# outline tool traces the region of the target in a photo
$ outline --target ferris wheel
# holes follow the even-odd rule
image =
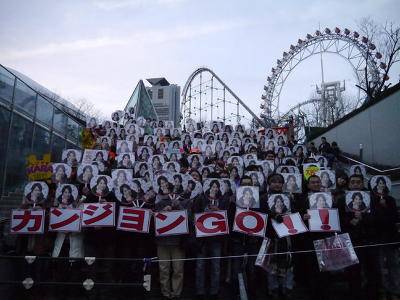
[[[285,114],[279,109],[280,101],[280,95],[285,82],[292,70],[302,62],[312,56],[324,53],[333,53],[345,59],[351,66],[353,70],[359,86],[365,87],[367,80],[374,82],[382,80],[384,75],[384,71],[387,67],[382,58],[382,54],[377,51],[375,44],[366,37],[362,36],[356,31],[351,32],[347,27],[343,31],[336,26],[332,32],[328,27],[323,32],[318,30],[313,34],[307,34],[305,39],[298,39],[297,45],[291,45],[289,51],[283,53],[282,58],[278,59],[276,66],[271,69],[271,75],[267,77],[267,82],[264,86],[264,91],[261,97],[262,101],[260,107],[262,111],[260,116],[265,119],[274,120],[279,120]],[[353,110],[361,105],[365,96],[359,89],[356,102],[352,107]]]

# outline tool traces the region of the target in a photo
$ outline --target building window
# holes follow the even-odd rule
[[[158,97],[156,98],[161,99],[165,98],[163,97],[164,95],[164,90],[162,89],[158,89]]]
[[[16,191],[18,188],[21,192],[27,180],[25,172],[26,160],[27,155],[31,153],[31,149],[33,128],[33,123],[16,114],[14,114],[10,133],[9,146],[7,158],[6,183],[4,189],[5,192]]]
[[[0,143],[0,155],[1,159],[0,160],[0,195],[2,195],[2,187],[4,176],[4,167],[6,160],[7,145],[8,135],[10,116],[10,111],[7,110],[1,107],[0,108],[0,135],[2,138],[3,143]]]
[[[42,97],[43,96],[38,95],[37,102],[37,109],[36,116],[37,120],[49,126],[49,128],[52,124],[53,114],[53,108],[52,104]]]
[[[35,125],[35,127],[33,145],[32,153],[36,155],[38,159],[42,159],[43,155],[50,152],[50,132],[47,130],[37,125]]]
[[[65,134],[66,129],[67,117],[63,112],[57,109],[55,109],[54,114],[53,125],[54,129],[55,129],[63,134]]]
[[[70,118],[68,118],[67,125],[67,137],[75,142],[79,141],[78,140],[79,132],[79,125],[77,122]]]
[[[153,99],[153,91],[150,89],[148,89],[148,93],[150,98]]]
[[[17,81],[14,99],[14,105],[15,103],[17,109],[21,109],[27,114],[31,116],[33,116],[35,112],[36,93],[32,89],[22,82],[21,83],[18,79]]]
[[[55,134],[53,134],[52,138],[51,157],[51,161],[54,162],[60,162],[62,157],[62,152],[65,148],[65,140],[57,135]]]
[[[4,68],[0,67],[0,98],[1,98],[7,102],[11,102],[12,100],[13,90],[15,77],[10,73],[6,70]]]

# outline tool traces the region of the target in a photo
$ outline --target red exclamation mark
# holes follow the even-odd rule
[[[319,209],[319,215],[322,223],[321,228],[321,229],[326,230],[330,230],[331,228],[331,226],[329,224],[329,210],[327,209]]]
[[[284,216],[283,217],[283,221],[284,225],[288,228],[288,233],[290,234],[294,234],[298,232],[294,227],[292,219],[291,220],[290,215],[286,215]]]

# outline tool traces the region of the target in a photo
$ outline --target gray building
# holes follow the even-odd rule
[[[173,120],[176,126],[178,126],[180,121],[180,87],[175,84],[171,84],[164,78],[151,78],[146,80],[151,84],[151,87],[146,87],[148,93],[152,101],[154,107],[157,113],[159,120]]]

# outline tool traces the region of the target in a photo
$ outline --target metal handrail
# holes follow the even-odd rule
[[[11,220],[8,218],[6,218],[0,217],[0,224],[5,223],[9,221]]]
[[[385,173],[395,171],[400,171],[400,167],[393,168],[382,170],[369,165],[365,163],[352,158],[342,154],[339,155],[351,161],[352,161],[358,164],[360,164],[368,168],[380,173]]]

